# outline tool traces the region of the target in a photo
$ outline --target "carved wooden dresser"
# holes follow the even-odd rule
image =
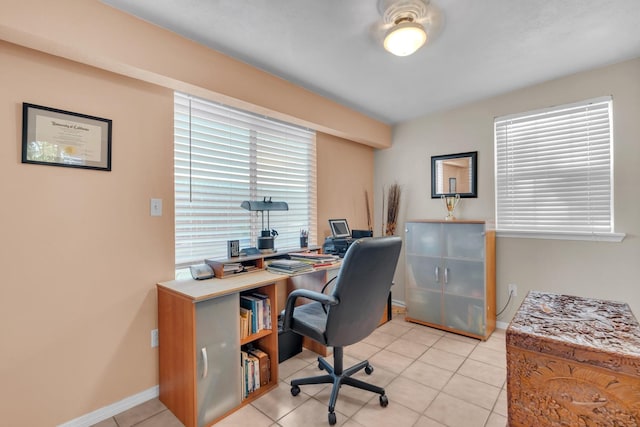
[[[526,297],[506,331],[507,364],[508,426],[514,427],[551,426],[555,427],[584,426],[623,427],[640,426],[640,326],[626,303],[531,291]]]

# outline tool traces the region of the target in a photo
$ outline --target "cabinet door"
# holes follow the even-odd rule
[[[406,223],[406,261],[407,269],[406,273],[407,311],[408,316],[421,321],[438,324],[442,324],[442,228],[440,223]]]
[[[448,327],[478,335],[483,335],[485,326],[484,303],[486,297],[485,282],[485,264],[484,259],[485,247],[484,224],[444,224],[443,229],[444,250],[443,287],[444,325]]]
[[[237,293],[196,303],[196,322],[197,398],[198,426],[203,426],[240,405],[241,401],[241,388],[239,314],[239,298]]]

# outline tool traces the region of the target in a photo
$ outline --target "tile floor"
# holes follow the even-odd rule
[[[386,388],[389,406],[383,409],[379,404],[378,395],[346,386],[341,388],[336,406],[337,426],[352,427],[477,427],[505,427],[507,422],[505,332],[497,329],[486,342],[407,322],[401,314],[394,314],[394,319],[379,328],[365,340],[345,349],[345,367],[367,358],[374,367],[374,372],[369,377],[362,371],[355,376]],[[326,414],[331,385],[313,385],[301,386],[302,392],[294,398],[290,393],[289,381],[295,377],[318,375],[316,353],[305,351],[279,365],[280,386],[217,423],[216,427],[248,426],[257,427],[329,427]],[[183,426],[157,398],[96,424],[96,427],[178,427]]]

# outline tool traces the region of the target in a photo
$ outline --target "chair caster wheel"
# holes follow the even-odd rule
[[[334,412],[330,412],[328,415],[328,421],[330,425],[335,425],[337,421],[336,416]]]
[[[367,365],[364,370],[367,375],[371,375],[374,370],[373,366],[369,365]]]
[[[300,387],[296,385],[294,386],[292,386],[290,391],[291,391],[292,396],[297,396],[300,392]]]
[[[318,363],[318,369],[322,371],[323,369],[324,371],[324,368],[322,364],[320,363]]]
[[[387,396],[385,395],[381,395],[379,398],[380,405],[383,407],[387,407],[389,402]]]

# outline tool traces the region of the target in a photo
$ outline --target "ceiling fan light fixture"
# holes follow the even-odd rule
[[[384,48],[389,52],[397,56],[407,56],[412,54],[425,44],[427,37],[424,27],[410,19],[399,19],[388,31],[384,39]]]

